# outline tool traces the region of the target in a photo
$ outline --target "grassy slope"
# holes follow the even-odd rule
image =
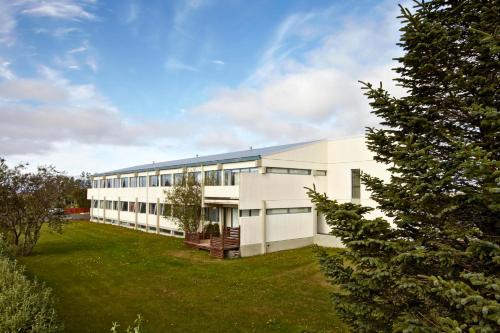
[[[34,274],[54,289],[58,302],[57,308],[68,332],[107,332],[114,320],[127,327],[139,312],[146,318],[146,332],[299,332],[306,330],[321,332],[345,332],[346,328],[334,314],[328,296],[328,286],[318,269],[310,248],[287,251],[256,257],[222,261],[209,257],[207,252],[184,248],[181,239],[159,236],[108,225],[100,225],[87,222],[74,222],[69,225],[61,235],[45,230],[32,256],[21,259],[29,274]]]

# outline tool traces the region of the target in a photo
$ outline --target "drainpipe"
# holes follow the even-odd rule
[[[261,204],[260,216],[262,231],[262,235],[261,253],[264,254],[267,252],[267,240],[266,221],[266,201],[262,199]]]

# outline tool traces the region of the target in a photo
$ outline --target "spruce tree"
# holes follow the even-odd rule
[[[366,136],[368,146],[375,156],[392,174],[388,182],[363,173],[362,180],[387,218],[370,219],[365,216],[372,209],[352,203],[340,204],[313,190],[308,193],[320,212],[324,214],[334,236],[340,237],[346,246],[346,250],[337,255],[329,255],[319,249],[320,264],[332,283],[338,286],[332,296],[336,310],[356,332],[500,332],[500,175],[498,158],[500,154],[499,79],[500,74],[499,20],[500,2],[493,0],[434,0],[426,2],[416,2],[412,11],[401,7],[402,32],[399,44],[405,53],[398,59],[398,82],[408,93],[402,98],[392,97],[383,87],[363,84],[374,114],[381,118],[381,127],[367,129]]]

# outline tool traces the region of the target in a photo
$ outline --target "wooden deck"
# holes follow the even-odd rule
[[[205,235],[202,233],[186,233],[186,237],[184,243],[188,246],[204,250],[209,250],[211,255],[217,258],[223,259],[225,255],[225,251],[230,250],[238,250],[240,246],[240,228],[234,228],[226,227],[222,235],[217,236],[211,235]]]

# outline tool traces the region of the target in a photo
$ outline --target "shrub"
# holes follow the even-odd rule
[[[206,235],[210,235],[219,236],[220,233],[219,226],[218,224],[210,223],[206,225],[205,225],[203,229],[203,233]]]
[[[30,281],[24,274],[24,268],[18,265],[16,261],[8,258],[2,248],[5,249],[4,242],[0,236],[0,332],[36,332],[40,333],[51,332],[62,332],[62,325],[57,320],[55,311],[53,307],[53,299],[51,289],[46,287],[37,281]]]

